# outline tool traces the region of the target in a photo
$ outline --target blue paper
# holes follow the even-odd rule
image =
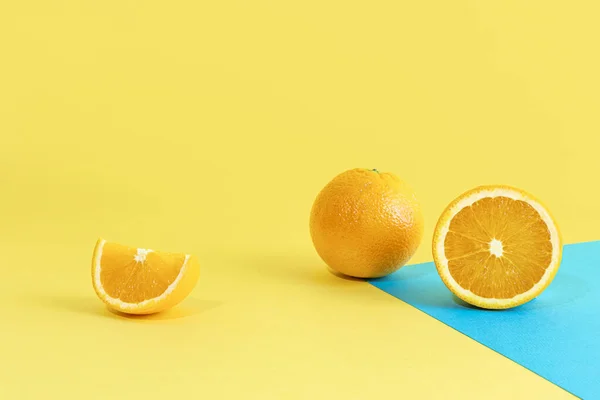
[[[498,311],[484,310],[472,307],[452,295],[440,279],[433,263],[406,266],[390,276],[369,281],[376,287],[402,300],[486,346],[509,358],[577,396],[587,400],[600,398],[600,241],[564,246],[562,264],[553,282],[538,298],[517,308]]]

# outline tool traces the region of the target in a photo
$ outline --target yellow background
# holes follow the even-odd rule
[[[470,398],[514,397],[559,398],[568,395],[543,379],[365,283],[330,276],[313,250],[308,233],[308,214],[316,193],[337,173],[356,166],[395,172],[415,187],[426,216],[426,237],[413,262],[429,261],[432,229],[444,206],[461,192],[478,184],[503,183],[521,187],[540,197],[556,216],[567,243],[598,239],[597,150],[600,146],[599,7],[594,1],[417,1],[154,1],[23,1],[0,4],[0,304],[0,398],[33,399],[52,397],[102,399],[201,397],[207,399],[332,399],[465,397]],[[198,254],[203,266],[201,279],[192,296],[180,307],[157,317],[129,319],[110,314],[94,296],[89,275],[92,248],[98,236],[131,245]]]

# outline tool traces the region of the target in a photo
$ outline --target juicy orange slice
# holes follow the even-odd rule
[[[560,265],[562,250],[560,233],[550,214],[540,202],[522,190],[505,186],[482,186],[462,194],[446,208],[439,220],[434,233],[433,254],[437,270],[445,285],[457,296],[468,303],[484,308],[499,309],[514,307],[525,303],[538,296],[552,281]]]
[[[174,306],[187,297],[194,287],[199,277],[199,265],[195,257],[184,254],[160,252],[147,249],[130,247],[115,243],[108,242],[103,239],[99,239],[95,248],[92,263],[92,278],[93,286],[99,298],[111,308],[117,311],[132,314],[149,314],[162,311]]]

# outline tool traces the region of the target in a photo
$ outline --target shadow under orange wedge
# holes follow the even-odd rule
[[[506,186],[482,186],[466,192],[451,203],[442,214],[435,229],[433,244],[433,256],[439,274],[446,286],[457,296],[470,304],[484,308],[497,309],[510,308],[526,303],[540,294],[552,281],[560,265],[562,250],[560,233],[553,219],[545,207],[531,195],[519,189]]]
[[[92,280],[94,289],[99,298],[110,308],[117,311],[130,314],[150,314],[166,310],[176,305],[186,298],[194,288],[199,276],[199,263],[195,257],[185,254],[161,252],[148,249],[129,247],[99,239],[95,248],[92,263]]]

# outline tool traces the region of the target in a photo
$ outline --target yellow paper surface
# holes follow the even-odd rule
[[[0,335],[0,398],[17,399],[62,398],[108,399],[159,398],[249,399],[484,398],[563,398],[569,395],[534,374],[364,282],[344,280],[330,274],[314,252],[308,232],[308,217],[315,194],[336,174],[356,166],[395,172],[415,188],[426,216],[425,240],[412,262],[430,261],[430,239],[436,221],[446,204],[462,192],[479,184],[502,183],[521,187],[542,199],[557,219],[567,243],[598,239],[597,150],[600,146],[598,28],[596,3],[445,1],[404,2],[284,1],[70,1],[50,2],[28,0],[0,4],[0,300],[3,308]],[[143,319],[127,319],[107,312],[93,293],[90,274],[91,253],[97,236],[135,246],[195,253],[202,262],[201,280],[188,301],[167,314]]]

